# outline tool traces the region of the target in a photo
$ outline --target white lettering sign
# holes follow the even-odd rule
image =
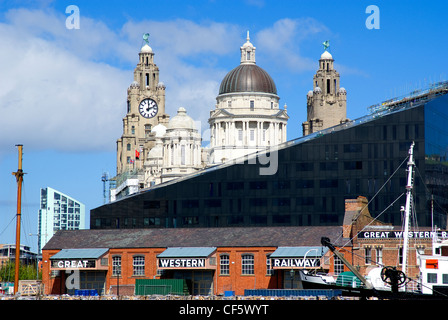
[[[359,238],[366,239],[401,239],[404,235],[402,231],[367,231],[359,233]],[[412,231],[408,233],[408,238],[423,239],[430,239],[436,236],[442,239],[447,239],[448,235],[447,231],[432,232],[430,231]]]
[[[179,258],[175,259],[159,259],[159,267],[162,268],[204,268],[205,266],[205,259],[203,258]]]
[[[57,262],[57,268],[73,269],[86,268],[87,268],[88,260],[61,260]]]
[[[314,259],[292,258],[274,258],[273,261],[273,267],[276,268],[309,268],[316,267],[320,265],[320,259]]]

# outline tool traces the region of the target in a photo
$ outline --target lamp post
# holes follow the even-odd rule
[[[292,269],[290,270],[291,284],[291,289],[293,289],[293,285],[295,272],[294,269]]]

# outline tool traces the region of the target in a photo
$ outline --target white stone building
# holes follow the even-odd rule
[[[248,34],[246,43],[241,47],[241,59],[240,64],[226,75],[221,83],[215,109],[211,111],[209,120],[211,136],[210,141],[210,163],[220,163],[259,151],[265,150],[269,147],[285,142],[287,138],[286,129],[288,118],[286,107],[280,110],[279,105],[280,99],[274,82],[267,72],[256,65],[255,53],[256,49],[250,41]]]
[[[209,123],[211,133],[210,148],[202,148],[201,134],[185,108],[181,107],[172,119],[165,112],[165,85],[159,81],[159,70],[154,61],[154,52],[148,44],[144,45],[139,54],[139,61],[134,72],[134,80],[128,90],[127,113],[123,120],[123,135],[117,142],[117,176],[110,180],[116,181],[116,186],[111,188],[111,202],[121,197],[135,193],[142,188],[146,188],[199,171],[205,167],[241,157],[248,154],[265,150],[286,141],[287,137],[286,129],[288,118],[286,107],[280,109],[275,83],[266,71],[256,65],[255,54],[256,49],[250,41],[248,32],[247,40],[240,49],[241,53],[240,65],[229,72],[222,80],[214,109],[210,113]]]

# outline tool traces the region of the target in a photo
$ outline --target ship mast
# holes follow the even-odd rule
[[[16,294],[18,290],[19,275],[20,257],[20,241],[21,209],[21,199],[23,176],[24,174],[22,168],[22,151],[23,145],[17,145],[19,153],[18,168],[17,172],[11,173],[16,176],[17,183],[18,187],[17,192],[17,207],[16,230],[16,235],[15,258],[15,273],[14,290],[14,294]]]
[[[413,178],[413,171],[415,163],[414,162],[413,151],[415,143],[413,141],[409,150],[408,171],[408,175],[406,189],[406,200],[404,216],[404,231],[403,236],[404,240],[403,247],[403,255],[402,272],[407,274],[408,252],[410,216],[411,204],[412,200]]]

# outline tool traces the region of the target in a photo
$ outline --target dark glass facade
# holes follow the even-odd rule
[[[415,142],[414,154],[416,163],[414,203],[419,226],[436,225],[445,229],[448,204],[448,168],[447,163],[448,137],[448,95],[443,95],[423,103],[404,106],[397,110],[390,110],[376,113],[349,123],[291,141],[280,146],[275,158],[273,153],[239,164],[223,165],[205,170],[193,176],[157,186],[127,198],[91,210],[91,229],[113,228],[191,227],[274,226],[303,226],[342,225],[345,209],[345,199],[354,199],[361,195],[369,199],[369,209],[372,215],[382,221],[396,225],[401,225],[401,206],[405,204],[406,160],[411,142]],[[276,166],[275,174],[259,174],[268,166]]]

